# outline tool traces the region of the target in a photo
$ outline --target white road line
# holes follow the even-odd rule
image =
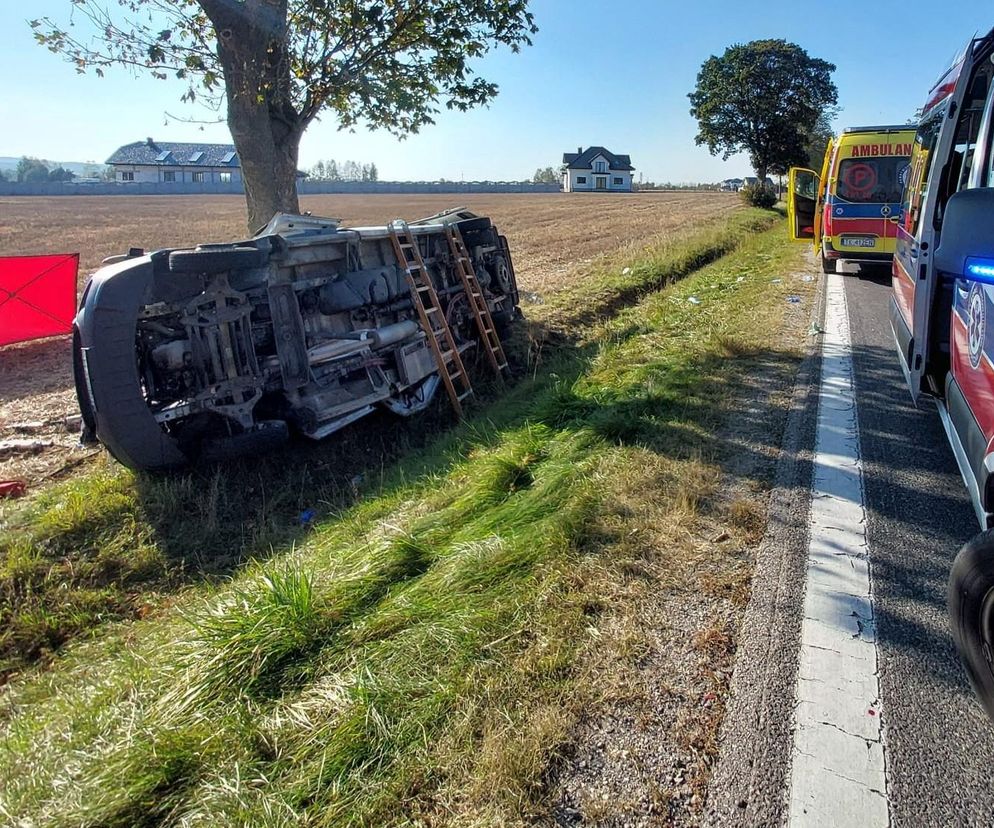
[[[805,601],[801,635],[789,801],[789,828],[816,826],[872,828],[889,825],[872,594],[868,566],[863,489],[848,313],[842,274],[828,275],[811,510]]]

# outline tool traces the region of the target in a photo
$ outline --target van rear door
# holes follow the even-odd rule
[[[812,170],[804,168],[791,168],[789,172],[788,187],[788,221],[791,239],[795,241],[810,241],[816,238],[816,226],[818,215],[818,197],[820,180],[818,175]]]
[[[941,209],[956,185],[949,186],[956,160],[953,151],[960,122],[960,111],[973,71],[973,48],[968,48],[961,61],[948,72],[933,89],[931,98],[925,107],[912,152],[911,168],[904,196],[902,222],[899,228],[893,271],[894,292],[892,318],[912,397],[917,401],[921,394],[938,390],[928,386],[925,379],[929,358],[930,335],[937,277],[931,261],[941,222]],[[898,328],[902,320],[910,323],[910,338],[905,344]]]

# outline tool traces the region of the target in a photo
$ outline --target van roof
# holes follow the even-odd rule
[[[903,124],[899,125],[865,126],[845,128],[842,134],[875,133],[882,133],[906,131],[916,131],[915,125]]]

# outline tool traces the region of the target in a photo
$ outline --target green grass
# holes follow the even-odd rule
[[[307,536],[309,529],[298,519],[306,509],[329,516],[385,484],[386,464],[405,458],[397,473],[415,475],[449,466],[477,430],[517,422],[530,415],[533,397],[558,379],[576,376],[591,354],[590,335],[597,322],[638,297],[677,280],[721,256],[772,223],[772,213],[743,209],[722,225],[676,238],[628,258],[618,255],[602,257],[577,276],[577,287],[550,298],[545,305],[528,308],[529,324],[509,346],[530,376],[508,392],[480,386],[487,410],[467,426],[439,440],[436,435],[448,416],[446,409],[406,422],[381,414],[320,445],[300,445],[280,454],[164,477],[136,476],[105,459],[96,469],[50,489],[26,503],[0,503],[0,680],[39,660],[46,661],[61,645],[110,621],[139,618],[157,610],[188,584],[227,576],[248,560],[264,559]]]
[[[4,577],[32,594],[31,574],[46,566],[53,582],[82,563],[96,568],[134,553],[156,563],[139,585],[183,583],[181,561],[206,561],[220,549],[243,564],[229,581],[188,586],[148,620],[105,626],[102,634],[67,647],[51,667],[12,681],[5,692],[0,750],[0,814],[37,825],[261,825],[512,824],[541,812],[547,775],[582,710],[596,698],[598,678],[584,673],[584,653],[597,637],[598,618],[621,599],[648,548],[668,550],[656,590],[695,565],[677,538],[706,510],[720,478],[721,425],[734,416],[741,389],[758,370],[790,375],[798,357],[774,348],[788,286],[770,284],[797,256],[782,239],[782,224],[758,234],[754,212],[709,237],[734,251],[689,276],[705,245],[693,239],[648,264],[636,257],[623,277],[613,261],[591,275],[606,294],[617,272],[616,290],[647,294],[637,306],[590,319],[581,341],[562,343],[524,380],[474,418],[351,490],[337,482],[352,468],[324,468],[337,455],[308,456],[302,469],[285,457],[260,464],[159,480],[106,471],[53,491],[10,519],[19,527],[5,540]],[[15,604],[15,613],[56,604],[43,579],[39,599]],[[325,501],[314,527],[299,527],[296,511]],[[569,316],[567,300],[546,312],[557,325]],[[112,595],[139,595],[113,580]],[[110,496],[93,505],[87,494],[100,490]],[[70,576],[68,593],[83,591]],[[686,276],[667,290],[648,292]]]

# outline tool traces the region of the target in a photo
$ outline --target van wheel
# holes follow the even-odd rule
[[[828,274],[833,274],[838,272],[838,260],[826,258],[824,254],[821,254],[821,262],[823,273]]]
[[[989,716],[994,720],[994,595],[994,530],[989,530],[974,537],[958,553],[951,571],[947,594],[947,605],[954,639],[961,659],[973,689]]]

